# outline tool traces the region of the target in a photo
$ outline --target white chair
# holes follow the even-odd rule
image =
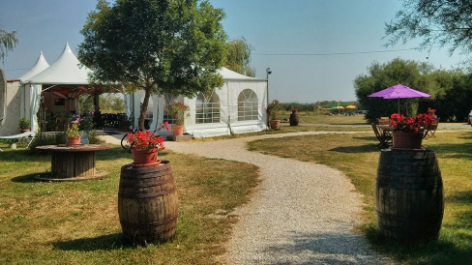
[[[29,131],[30,132],[25,132],[20,134],[8,136],[0,136],[0,139],[9,140],[15,139],[19,140],[16,142],[19,142],[22,138],[26,137],[30,137],[31,135],[31,140],[29,140],[29,142],[25,149],[27,149],[29,147],[33,140],[35,136],[33,132]],[[3,151],[0,147],[0,151],[2,151],[3,153]]]

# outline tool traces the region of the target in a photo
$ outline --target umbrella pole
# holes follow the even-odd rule
[[[399,103],[397,103],[398,109],[398,113],[400,113],[400,100],[399,97],[397,102]]]

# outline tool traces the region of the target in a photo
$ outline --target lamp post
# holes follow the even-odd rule
[[[269,100],[269,75],[273,72],[269,69],[271,68],[269,67],[267,68],[266,69],[266,74],[267,78],[266,76],[267,88],[267,96],[266,94],[267,100],[266,109],[267,120],[267,124],[268,128],[270,128],[269,119],[268,111],[267,110],[268,110]]]

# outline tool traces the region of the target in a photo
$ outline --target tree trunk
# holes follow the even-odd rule
[[[144,131],[145,130],[144,123],[145,117],[147,110],[149,100],[151,92],[150,94],[151,87],[147,87],[145,90],[145,94],[141,108],[138,123],[139,129],[140,131]]]
[[[93,96],[94,112],[94,120],[97,128],[99,129],[103,127],[103,122],[101,118],[100,104],[99,99],[100,93],[96,89],[92,95]]]

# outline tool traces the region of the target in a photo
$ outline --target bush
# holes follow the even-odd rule
[[[35,138],[31,144],[30,147],[30,151],[31,153],[35,153],[37,152],[36,147],[39,146],[50,145],[65,144],[67,140],[66,138],[66,134],[62,132],[53,134],[47,134],[40,132],[36,134]]]
[[[93,130],[89,132],[88,135],[89,144],[101,144],[105,142],[97,137],[97,133],[96,130]]]

